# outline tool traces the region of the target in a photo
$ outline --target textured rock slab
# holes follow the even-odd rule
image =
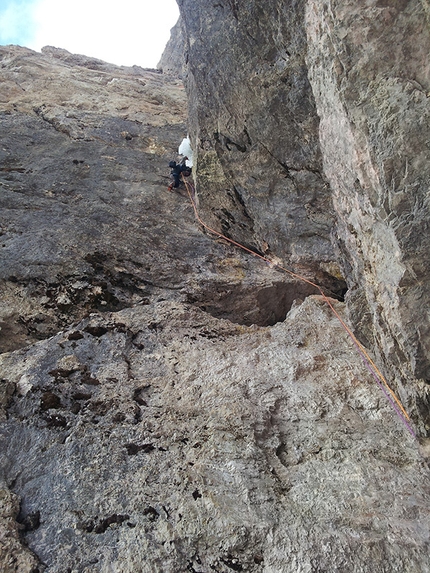
[[[189,305],[166,302],[88,318],[74,328],[29,348],[2,356],[1,368],[16,387],[1,434],[3,452],[7,452],[2,477],[22,498],[21,521],[40,511],[40,521],[24,538],[50,573],[67,570],[140,572],[217,571],[276,571],[286,573],[319,569],[342,572],[426,571],[429,539],[429,473],[416,445],[370,378],[338,321],[319,297],[311,297],[290,312],[285,322],[271,327],[246,327],[219,320]]]
[[[5,111],[14,111],[18,109],[29,112],[35,111],[48,122],[52,122],[61,132],[69,133],[76,138],[83,138],[89,135],[85,130],[90,130],[96,127],[83,120],[86,114],[104,115],[113,116],[155,126],[177,125],[184,122],[184,100],[182,83],[176,79],[166,79],[156,70],[134,67],[119,67],[93,58],[73,54],[61,49],[49,47],[43,48],[42,55],[34,51],[16,46],[1,46],[2,82],[0,92],[0,100]]]
[[[181,82],[152,70],[121,68],[54,48],[45,48],[42,54],[9,45],[0,49],[2,82],[0,173],[1,198],[0,331],[0,350],[7,351],[46,338],[93,311],[103,312],[116,310],[139,303],[147,304],[155,297],[177,298],[195,303],[214,315],[245,324],[271,324],[283,319],[296,298],[303,298],[316,290],[284,276],[203,235],[195,224],[192,210],[184,195],[166,194],[168,178],[167,162],[174,156],[185,128],[185,93]]]
[[[36,569],[33,555],[20,543],[18,532],[39,560],[38,571],[94,573],[102,572],[257,571],[294,573],[320,570],[376,573],[428,571],[429,474],[419,449],[368,374],[343,330],[319,298],[304,298],[311,292],[200,233],[182,196],[165,194],[166,166],[185,130],[184,93],[180,83],[149,70],[117,68],[93,59],[47,48],[41,56],[29,50],[2,47],[2,202],[2,332],[11,350],[43,337],[41,342],[1,356],[1,478],[7,507],[1,523],[13,565]],[[304,66],[306,36],[304,3],[273,3],[270,18],[251,2],[212,5],[200,3],[187,23],[197,32],[188,42],[197,55],[218,53],[198,38],[209,21],[212,37],[222,41],[227,29],[235,40],[236,69],[247,90],[235,93],[235,84],[222,86],[228,105],[210,99],[210,118],[200,132],[200,176],[221,192],[206,198],[200,189],[201,204],[225,230],[266,252],[274,251],[303,263],[304,270],[340,278],[327,237],[333,220],[318,147],[318,120]],[[200,86],[220,87],[219,68],[203,68],[194,74]],[[256,194],[247,196],[249,167],[242,155],[264,164],[265,177],[251,160]],[[273,101],[273,118],[263,119],[268,100]],[[262,153],[277,129],[286,132]],[[286,47],[290,59],[271,65]],[[201,119],[206,110],[200,104],[191,120]],[[274,216],[267,218],[268,197],[273,199]],[[404,393],[406,408],[413,407],[413,396]],[[214,61],[228,63],[228,53],[219,55]],[[254,88],[245,83],[257,71]],[[286,133],[294,136],[294,144],[288,144]],[[241,116],[241,101],[249,105]],[[282,89],[282,78],[292,84]]]
[[[210,306],[211,312],[240,322],[268,324],[284,317],[295,297],[303,297],[311,291],[282,278],[275,272],[254,264],[224,245],[220,245],[202,234],[194,222],[193,212],[186,196],[167,192],[169,177],[168,163],[176,153],[185,129],[185,93],[181,82],[156,72],[134,68],[121,68],[59,50],[45,49],[43,54],[12,46],[0,48],[3,102],[0,106],[1,261],[0,266],[0,351],[8,351],[51,335],[92,311],[112,311],[141,302],[148,303],[152,296],[177,297]],[[10,85],[22,88],[12,95]],[[263,288],[272,289],[267,296],[260,292]]]
[[[168,214],[179,207],[179,198],[167,197],[165,191],[168,180],[167,163],[176,149],[184,130],[186,99],[181,81],[164,78],[158,71],[138,68],[119,68],[94,59],[73,55],[63,50],[46,48],[42,54],[14,46],[0,47],[1,68],[0,101],[1,141],[0,156],[1,215],[0,314],[0,348],[4,351],[53,334],[64,325],[82,317],[88,310],[120,308],[146,298],[148,284],[162,284],[166,275],[157,268],[152,277],[153,259],[161,257],[156,227],[173,226],[176,215],[168,220]],[[170,274],[178,276],[184,273],[184,262],[179,254],[171,261]],[[165,222],[159,222],[160,213],[166,213]]]

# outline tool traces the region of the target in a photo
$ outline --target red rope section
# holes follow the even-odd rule
[[[200,218],[194,198],[195,193],[194,186],[183,177],[182,178],[184,183],[197,220],[206,230],[233,245],[241,249],[286,273],[292,277],[310,285],[319,291],[324,301],[325,301],[355,345],[370,373],[371,373],[400,418],[413,437],[416,438],[416,435],[410,424],[410,418],[403,406],[387,382],[385,378],[367,352],[335,309],[330,300],[326,295],[320,286],[300,275],[284,267],[257,253],[210,227]]]

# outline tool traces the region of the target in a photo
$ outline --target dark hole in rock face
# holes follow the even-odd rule
[[[19,321],[19,315],[14,314],[0,321],[0,354],[6,352],[14,351],[15,350],[33,342],[33,337],[29,335],[27,327]]]
[[[40,514],[39,510],[24,515],[21,510],[18,516],[17,521],[21,524],[23,532],[25,533],[34,531],[38,529],[41,523]]]
[[[291,282],[277,282],[265,287],[258,286],[254,287],[239,285],[225,284],[210,288],[197,296],[189,296],[188,301],[194,304],[214,317],[226,319],[238,324],[249,326],[253,324],[260,326],[270,326],[284,320],[296,299],[302,300],[312,294],[318,294],[318,290],[306,283],[293,281]]]
[[[62,407],[61,402],[61,400],[59,396],[51,392],[44,392],[41,399],[41,410],[45,411],[51,409],[57,409]]]

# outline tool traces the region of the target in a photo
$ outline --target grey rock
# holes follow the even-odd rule
[[[424,347],[426,289],[400,282],[402,266],[415,247],[417,279],[426,277],[425,236],[417,235],[412,216],[426,218],[401,193],[382,203],[370,182],[348,189],[353,152],[339,143],[352,141],[372,168],[389,155],[389,123],[405,156],[409,135],[419,142],[424,131],[416,127],[417,117],[427,118],[422,93],[406,97],[401,83],[393,80],[386,46],[392,39],[374,17],[392,18],[399,32],[424,19],[423,4],[369,7],[374,23],[356,3],[331,3],[333,18],[326,2],[191,2],[180,0],[188,106],[182,82],[173,75],[182,40],[178,34],[163,57],[166,71],[119,67],[48,46],[41,54],[13,46],[0,47],[0,139],[1,229],[0,482],[1,488],[0,559],[12,572],[79,573],[277,572],[428,573],[429,493],[428,386],[418,376],[425,364],[419,354]],[[196,221],[185,190],[168,194],[169,161],[176,158],[177,145],[188,130],[196,152],[194,177],[199,211],[207,223],[268,258],[265,262],[208,233]],[[412,416],[411,433],[371,376],[346,328],[354,328]],[[336,52],[351,57],[351,73],[330,91]],[[287,265],[339,298],[348,282],[346,302],[323,298],[312,284],[282,271],[275,263]],[[352,55],[352,44],[374,25],[378,33],[367,60],[365,45]],[[328,119],[345,108],[359,127],[336,130]],[[417,182],[413,158],[425,169],[424,155],[410,153],[407,185]],[[356,247],[365,230],[367,245],[358,259]],[[372,146],[359,139],[369,121]],[[402,47],[392,51],[407,59],[408,44],[402,36]],[[425,30],[418,26],[420,51],[425,49]],[[376,284],[390,285],[391,299]],[[402,249],[400,259],[392,247],[397,240]],[[388,229],[391,212],[400,222]],[[339,43],[330,47],[327,29]],[[327,140],[328,124],[337,140]],[[370,67],[378,82],[369,84]],[[405,304],[398,307],[399,287]],[[413,338],[415,324],[422,339]],[[413,82],[418,82],[418,57]]]
[[[306,33],[303,16],[303,2],[287,7],[286,3],[270,2],[265,5],[255,2],[213,4],[203,1],[196,6],[184,0],[180,4],[187,40],[186,56],[188,63],[187,83],[190,102],[189,122],[197,156],[198,191],[201,209],[223,231],[265,252],[276,254],[287,264],[308,265],[313,275],[323,282],[325,269],[336,262],[330,237],[334,222],[330,188],[324,175],[318,135],[319,121],[305,63]]]
[[[308,59],[311,80],[320,118],[320,136],[324,159],[324,170],[331,184],[338,221],[338,231],[342,253],[347,261],[351,292],[351,312],[357,324],[364,321],[363,337],[379,348],[399,376],[430,379],[430,322],[426,311],[430,303],[428,254],[430,249],[428,195],[430,177],[428,136],[430,125],[429,102],[430,78],[425,64],[430,47],[430,32],[423,2],[400,2],[389,5],[375,3],[360,7],[353,2],[343,1],[329,4],[324,2],[309,2],[307,7]]]
[[[18,516],[20,506],[18,496],[12,493],[6,487],[0,487],[0,561],[2,573],[34,573],[37,569],[38,561],[28,548],[23,545],[20,536],[20,528],[16,520]]]
[[[305,571],[317,567],[332,571],[428,571],[429,471],[413,438],[398,420],[365,369],[355,347],[321,297],[310,297],[290,311],[285,321],[270,327],[243,326],[213,317],[191,305],[167,301],[94,316],[51,339],[3,356],[0,365],[17,388],[3,426],[1,449],[7,453],[2,478],[22,497],[21,521],[32,524],[40,511],[40,520],[25,532],[25,541],[51,573],[74,571],[170,572],[185,571]],[[336,310],[343,316],[343,303],[336,303]],[[69,336],[80,331],[82,338]]]
[[[92,311],[111,311],[135,304],[147,304],[153,296],[178,296],[202,305],[209,303],[214,313],[246,322],[270,323],[270,313],[284,317],[294,299],[310,292],[296,281],[280,279],[279,274],[268,268],[256,273],[246,258],[202,235],[194,223],[193,211],[186,197],[165,192],[169,181],[168,160],[177,157],[177,148],[186,129],[186,100],[182,82],[153,71],[119,68],[60,50],[44,50],[43,56],[22,48],[2,47],[2,86],[9,99],[2,104],[1,123],[1,247],[0,283],[2,295],[0,305],[0,346],[4,352],[50,336]],[[271,289],[273,284],[275,291],[262,302],[260,289]],[[276,289],[283,294],[281,304],[275,299]],[[11,85],[26,87],[13,94]],[[242,304],[235,309],[235,300]]]
[[[185,38],[182,20],[180,17],[177,22],[170,32],[170,38],[167,45],[157,66],[157,68],[165,74],[170,74],[176,77],[183,78],[186,74],[185,47]]]
[[[372,2],[362,6],[348,0],[332,2],[281,2],[277,0],[211,3],[183,0],[179,3],[186,36],[187,90],[189,95],[190,133],[196,149],[197,188],[201,210],[213,226],[263,252],[273,253],[292,269],[306,269],[316,282],[340,294],[346,280],[349,316],[361,341],[373,351],[395,382],[397,391],[422,422],[424,433],[430,430],[428,382],[430,361],[428,190],[429,186],[429,98],[428,55],[430,49],[428,3],[419,1],[390,3]]]

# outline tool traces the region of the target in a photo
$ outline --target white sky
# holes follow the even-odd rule
[[[71,52],[97,58],[119,65],[136,65],[155,68],[170,36],[170,30],[179,18],[179,10],[175,0],[122,0],[118,3],[107,0],[0,0],[0,45],[16,44],[40,51],[43,46],[49,45],[65,49]]]

